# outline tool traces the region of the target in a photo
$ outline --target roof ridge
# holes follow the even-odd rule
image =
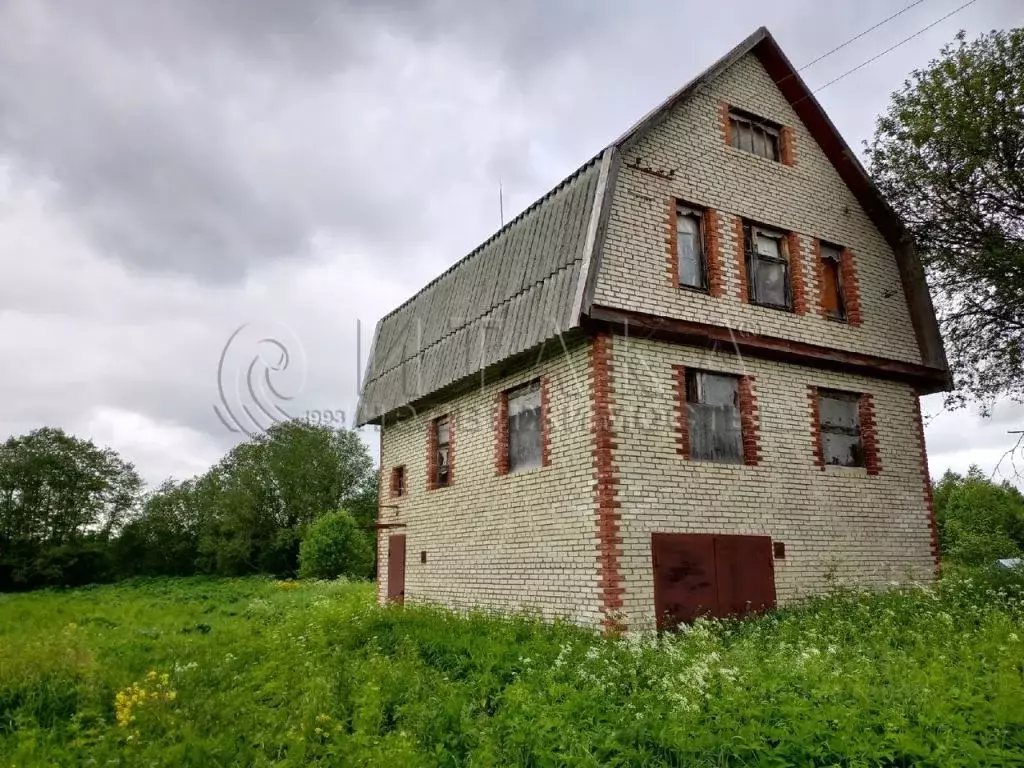
[[[378,323],[382,322],[406,307],[418,297],[457,268],[479,254],[493,241],[579,176],[592,165],[602,157],[605,147],[599,152],[593,156],[534,201],[516,216],[493,233],[476,247],[418,289],[413,295],[381,317]]]
[[[487,315],[508,304],[517,298],[541,285],[560,273],[572,268],[582,260],[582,255],[564,264],[548,274],[524,287],[498,304],[488,307],[487,310],[435,340],[426,346],[419,349],[413,354],[403,358],[395,364],[384,370],[372,378],[368,378],[364,383],[364,387],[371,382],[378,380],[388,373],[413,360],[427,351],[472,325]]]

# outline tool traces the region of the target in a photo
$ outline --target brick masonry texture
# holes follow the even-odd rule
[[[495,470],[498,475],[508,474],[509,468],[509,443],[508,420],[508,396],[506,391],[502,390],[496,395],[496,412],[493,426],[495,445]]]
[[[754,389],[754,376],[745,375],[740,378],[739,387],[739,404],[744,465],[755,466],[761,462],[761,455],[759,439],[759,422],[757,398]]]
[[[678,218],[677,202],[673,197],[666,202],[666,231],[665,242],[667,265],[667,277],[669,285],[674,288],[679,286],[678,243]]]
[[[686,388],[686,368],[681,365],[672,365],[675,390],[675,402],[677,437],[677,453],[686,460],[690,459],[690,438]]]
[[[909,385],[738,356],[730,352],[704,350],[656,341],[615,337],[612,351],[618,491],[624,619],[631,630],[655,625],[650,541],[652,531],[768,535],[786,545],[786,559],[775,561],[778,601],[784,603],[840,585],[883,586],[912,577],[930,580],[934,571],[929,510],[922,493],[922,457],[916,425],[917,394]],[[678,453],[679,368],[729,372],[752,377],[756,385],[760,462],[754,466],[686,460]],[[878,458],[885,471],[870,476],[865,468],[818,467],[813,442],[807,439],[812,422],[809,386],[870,393],[874,406]]]
[[[719,218],[717,212],[713,209],[706,209],[703,214],[703,228],[705,239],[705,251],[708,273],[708,282],[710,297],[717,298],[724,296],[723,270],[721,247],[721,239],[719,233]]]
[[[860,291],[854,255],[849,249],[843,249],[840,266],[843,285],[843,292],[847,310],[847,321],[851,326],[859,327],[863,321],[861,306]]]
[[[806,258],[802,248],[802,238],[796,232],[789,232],[786,237],[788,252],[790,256],[790,276],[793,310],[798,315],[803,315],[807,312],[805,281],[804,277]]]
[[[780,159],[783,164],[791,167],[796,165],[796,157],[794,131],[792,127],[788,126],[784,126],[780,132]]]
[[[820,419],[820,403],[818,387],[808,384],[807,391],[810,419],[810,427],[811,441],[815,466],[824,471],[825,467],[824,453]]]
[[[933,493],[930,478],[923,421],[920,405],[920,399],[915,405],[916,436],[919,444],[920,456],[920,475],[924,491],[923,496],[928,511],[932,553],[936,572],[941,569],[940,550],[940,545],[934,509]]]
[[[594,628],[601,624],[595,555],[596,537],[590,397],[588,393],[589,348],[582,344],[564,353],[558,341],[547,344],[550,358],[498,381],[493,381],[406,420],[382,428],[381,466],[406,465],[408,494],[381,508],[381,523],[406,525],[389,532],[407,535],[406,603],[439,602],[455,609],[528,610],[550,618],[561,617]],[[498,393],[539,378],[546,379],[550,465],[529,471],[500,475],[495,472],[494,415]],[[426,428],[435,417],[450,413],[458,431],[457,481],[453,486],[427,491]],[[379,539],[380,596],[387,591],[387,532],[382,530]],[[413,555],[426,550],[426,564]]]
[[[861,436],[863,446],[866,472],[870,475],[878,475],[882,470],[878,451],[877,436],[873,398],[871,394],[865,393],[859,397],[858,406]]]
[[[747,272],[745,245],[746,236],[744,223],[741,217],[731,217],[733,224],[733,233],[732,246],[736,276],[737,297],[741,303],[749,303],[749,284]]]
[[[922,362],[893,252],[754,56],[746,56],[713,81],[710,87],[677,107],[622,156],[595,293],[595,304],[704,323],[722,325],[743,331],[913,363]],[[856,307],[860,322],[838,323],[826,321],[814,310],[803,315],[747,304],[741,237],[737,229],[737,216],[796,233],[806,242],[816,237],[849,249],[855,256]],[[717,228],[723,256],[723,296],[718,298],[673,287],[665,279],[665,201],[679,199],[717,212]],[[723,124],[722,103],[730,104],[791,128],[796,164],[789,166],[736,150],[726,142],[727,107]],[[808,308],[821,304],[817,281],[807,280],[804,290]],[[803,276],[814,275],[809,247],[799,253]],[[674,174],[671,178],[663,178],[628,167],[638,163],[643,167]]]
[[[597,565],[600,594],[601,626],[606,632],[622,632],[627,626],[621,619],[623,591],[620,564],[622,539],[619,534],[619,505],[617,494],[619,479],[615,464],[616,435],[614,429],[615,390],[612,381],[612,336],[604,334],[595,337],[590,345],[589,376],[592,412],[594,491],[597,527]]]

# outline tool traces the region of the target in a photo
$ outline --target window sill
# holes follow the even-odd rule
[[[821,471],[827,470],[832,471],[842,472],[853,474],[859,474],[868,475],[866,466],[852,466],[837,464],[829,464],[827,463],[820,466]]]
[[[449,483],[444,485],[432,485],[427,488],[428,492],[443,490],[449,489],[449,488],[453,487],[453,483]]]
[[[679,283],[675,286],[680,290],[692,293],[706,296],[710,296],[710,289],[708,288],[690,286],[682,283]]]
[[[765,163],[774,168],[787,169],[792,170],[794,166],[788,165],[780,160],[774,160],[758,155],[754,153],[739,149],[729,144],[725,144],[726,148],[734,154],[747,158],[752,158],[760,162]]]
[[[750,300],[748,305],[772,310],[785,312],[791,314],[795,314],[794,308],[781,305],[768,304]]]
[[[540,464],[540,465],[533,467],[516,470],[510,470],[502,474],[501,477],[525,476],[541,471],[550,467],[551,465]]]
[[[849,325],[848,318],[844,317],[834,317],[830,315],[826,314],[825,319],[830,322],[845,325]]]

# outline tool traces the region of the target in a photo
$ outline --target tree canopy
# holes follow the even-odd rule
[[[987,409],[998,396],[1024,401],[1024,87],[1024,28],[993,32],[968,42],[962,31],[926,68],[914,71],[877,122],[874,138],[868,149],[870,170],[877,184],[906,223],[916,242],[930,281],[957,390],[949,402],[962,405],[972,398]]]

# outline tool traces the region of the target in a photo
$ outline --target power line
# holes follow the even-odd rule
[[[913,34],[868,59],[819,87],[812,90],[810,93],[816,93],[826,88],[894,50],[920,35],[964,9],[974,4],[978,0],[969,0],[969,1],[919,30]],[[799,103],[802,99],[793,103]]]
[[[795,71],[799,72],[812,66],[822,60],[835,53],[899,16],[926,1],[924,0],[914,0],[916,1],[906,6],[897,12],[882,20],[855,36],[843,42],[832,49],[800,67]]]

